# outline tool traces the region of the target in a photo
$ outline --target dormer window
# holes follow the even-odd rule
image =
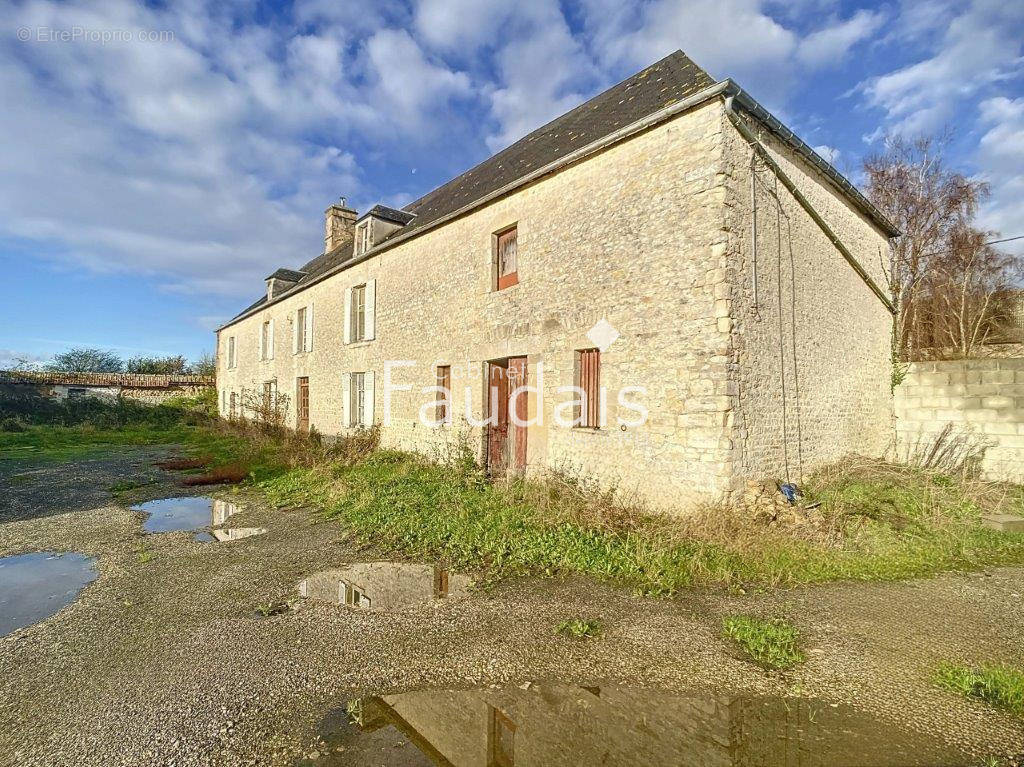
[[[415,218],[415,214],[381,205],[375,205],[357,221],[355,234],[354,255],[358,256],[366,253],[385,240],[398,230],[405,226]]]
[[[355,255],[360,255],[368,251],[371,246],[371,241],[370,220],[368,219],[357,226],[356,233],[356,238]]]

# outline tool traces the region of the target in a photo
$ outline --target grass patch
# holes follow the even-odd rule
[[[731,616],[723,620],[723,631],[725,636],[735,641],[740,648],[757,664],[767,669],[778,670],[787,669],[804,660],[805,656],[798,648],[799,632],[791,625],[783,619],[766,620],[749,616]]]
[[[107,490],[112,493],[123,493],[155,484],[155,480],[149,479],[142,481],[125,480],[114,483]]]
[[[974,668],[945,662],[939,668],[936,675],[936,682],[940,687],[967,697],[979,699],[993,706],[1006,710],[1019,716],[1024,716],[1024,671],[1006,666],[985,666]]]
[[[921,470],[892,468],[878,464],[822,475],[807,487],[807,504],[818,503],[816,520],[784,527],[769,523],[744,509],[710,508],[684,518],[656,518],[581,483],[557,476],[545,481],[491,483],[468,461],[457,458],[440,464],[397,452],[379,451],[364,460],[296,468],[265,477],[256,486],[279,506],[321,508],[327,518],[338,520],[364,540],[415,557],[444,560],[456,568],[485,569],[497,576],[530,573],[579,573],[631,585],[649,594],[669,594],[694,585],[751,583],[769,585],[849,580],[895,580],[957,568],[1024,562],[1024,535],[1000,533],[980,525],[981,504],[967,497],[959,481],[948,487]],[[810,519],[813,512],[796,511]]]
[[[603,629],[602,624],[598,621],[579,618],[574,618],[561,621],[558,625],[556,631],[560,635],[576,639],[599,638],[603,633]]]

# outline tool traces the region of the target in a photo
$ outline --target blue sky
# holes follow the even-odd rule
[[[513,3],[490,0],[307,0],[278,6],[247,2],[34,2],[4,2],[0,55],[0,256],[7,286],[0,312],[0,369],[16,355],[42,360],[72,345],[101,346],[124,354],[181,353],[193,358],[213,346],[212,328],[260,294],[263,277],[278,266],[298,266],[322,250],[322,210],[343,194],[360,211],[377,202],[404,205],[529,131],[679,47],[715,77],[736,80],[856,182],[862,156],[881,149],[884,134],[954,131],[949,157],[963,172],[988,180],[993,190],[980,222],[1006,236],[1024,234],[1024,2],[921,0],[875,4],[810,0],[523,0]]]

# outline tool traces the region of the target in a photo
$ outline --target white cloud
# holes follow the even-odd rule
[[[800,62],[810,67],[819,67],[838,64],[846,57],[853,46],[869,37],[881,26],[885,19],[885,15],[882,11],[875,12],[861,9],[845,21],[839,21],[811,33],[801,40],[797,52],[797,56]]]
[[[1024,97],[1013,99],[998,95],[980,103],[980,123],[988,129],[979,142],[977,158],[983,177],[990,183],[992,196],[979,215],[980,226],[1000,232],[1004,238],[1024,234]],[[1024,240],[1002,246],[1009,250],[1024,254]]]
[[[1021,30],[1024,25],[1024,4],[1004,2],[1000,0],[975,0],[952,20],[935,45],[935,52],[929,58],[865,82],[861,86],[869,104],[884,109],[892,131],[907,134],[935,131],[954,115],[955,108],[963,99],[974,96],[985,87],[1004,80],[1021,71]]]
[[[426,117],[432,108],[453,98],[470,96],[471,84],[467,75],[430,62],[407,31],[386,29],[375,33],[366,44],[367,53],[378,80],[378,92],[388,114],[411,131],[428,129],[430,125]],[[433,126],[435,130],[441,130],[440,126]]]
[[[358,134],[364,142],[418,139],[450,98],[471,93],[468,77],[427,59],[407,33],[379,29],[367,38],[365,23],[381,24],[372,12],[354,13],[350,5],[314,30],[299,32],[285,20],[255,25],[248,5],[204,4],[198,0],[162,9],[126,2],[96,3],[37,0],[7,8],[7,26],[98,29],[173,30],[173,40],[158,43],[18,42],[12,33],[0,41],[0,213],[0,235],[36,242],[58,259],[97,270],[157,274],[169,290],[251,296],[270,269],[306,261],[322,249],[320,216],[327,203],[342,194],[358,200],[370,196],[346,139]],[[300,10],[310,19],[327,12],[304,4]]]
[[[440,49],[451,50],[472,51],[486,44],[497,44],[501,41],[498,33],[512,13],[516,12],[515,6],[503,0],[421,0],[415,10],[415,27],[426,42]]]
[[[793,57],[798,45],[798,35],[767,14],[758,0],[655,0],[635,9],[613,10],[610,0],[588,0],[588,24],[600,45],[598,49],[606,62],[620,62],[638,69],[678,49],[682,49],[696,62],[717,78],[732,77],[764,100],[780,102],[792,83],[794,74]]]

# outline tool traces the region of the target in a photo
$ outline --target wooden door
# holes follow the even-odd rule
[[[309,381],[308,377],[301,377],[297,379],[296,408],[297,419],[296,428],[300,433],[308,433],[309,429]]]
[[[527,428],[524,423],[529,419],[528,410],[528,400],[526,391],[514,391],[520,387],[525,387],[527,383],[527,362],[526,357],[516,357],[508,359],[509,403],[509,412],[514,414],[518,424],[510,416],[509,435],[509,451],[510,461],[509,468],[520,472],[526,465],[527,437]]]
[[[527,395],[525,391],[516,393],[514,405],[510,399],[515,389],[526,384],[526,357],[515,357],[489,363],[487,398],[488,415],[492,420],[488,426],[487,449],[487,464],[489,473],[498,476],[503,475],[508,469],[520,470],[526,466],[527,426],[512,423],[509,407],[513,407],[518,419],[523,422],[528,418],[527,407]]]
[[[495,475],[503,475],[508,465],[508,435],[509,431],[508,408],[508,369],[507,360],[488,363],[488,386],[486,394],[486,405],[489,419],[487,443],[487,464],[488,472]]]

